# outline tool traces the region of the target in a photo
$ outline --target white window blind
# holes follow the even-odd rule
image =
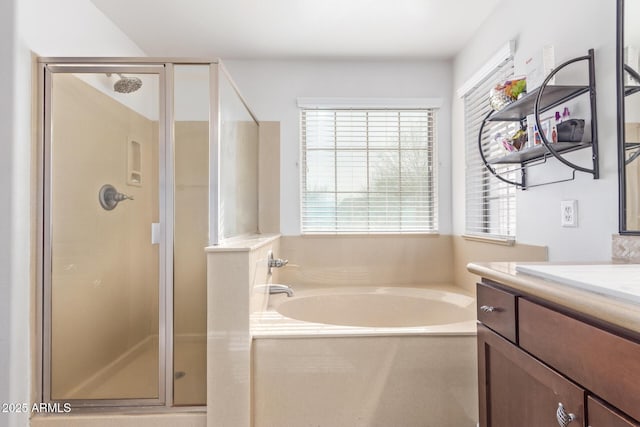
[[[513,58],[509,58],[501,64],[464,96],[465,120],[466,168],[466,235],[513,240],[516,232],[516,186],[503,182],[491,174],[485,166],[479,153],[478,134],[483,120],[491,109],[489,102],[489,91],[497,84],[503,82],[514,76]],[[493,141],[497,134],[510,135],[518,129],[518,122],[493,122],[484,127],[482,138],[482,150],[487,159],[494,158],[506,154],[502,145]],[[513,166],[495,166],[495,170],[502,172],[504,177],[512,181],[519,181],[518,173]]]
[[[437,109],[314,109],[302,108],[301,113],[302,176],[301,189],[301,224],[303,233],[404,233],[437,231],[437,184],[435,142]]]

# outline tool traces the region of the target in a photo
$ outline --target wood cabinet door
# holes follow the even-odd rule
[[[480,427],[558,427],[557,414],[560,403],[567,412],[574,414],[575,418],[568,426],[584,426],[584,411],[585,391],[579,387],[484,326],[478,324],[478,357]]]
[[[591,396],[589,396],[587,400],[588,410],[588,427],[640,427],[640,424],[623,415],[611,408],[603,402]]]

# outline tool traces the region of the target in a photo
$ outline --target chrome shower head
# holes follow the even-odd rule
[[[124,76],[121,74],[117,74],[121,78],[115,82],[113,88],[115,92],[126,94],[131,93],[136,91],[142,87],[142,80],[137,77]]]

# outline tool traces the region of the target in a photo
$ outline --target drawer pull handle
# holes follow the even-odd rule
[[[484,305],[479,308],[484,312],[493,312],[498,310],[494,307],[492,306]]]
[[[567,427],[572,421],[576,420],[576,416],[572,413],[567,413],[562,403],[559,403],[558,408],[556,414],[558,423],[560,427]]]

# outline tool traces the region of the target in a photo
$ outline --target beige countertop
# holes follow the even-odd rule
[[[609,296],[563,284],[556,281],[541,278],[516,271],[516,266],[527,263],[505,262],[484,262],[482,263],[471,263],[466,266],[470,272],[505,285],[526,294],[547,300],[554,303],[603,321],[635,332],[640,333],[640,303]]]

